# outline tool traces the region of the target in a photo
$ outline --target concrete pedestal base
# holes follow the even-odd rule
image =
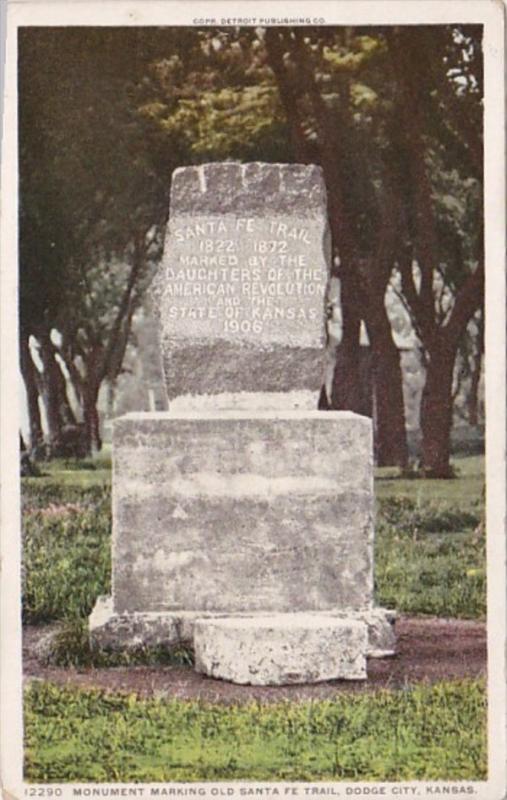
[[[100,598],[90,620],[91,643],[106,649],[130,650],[142,647],[173,647],[184,642],[195,648],[197,669],[212,675],[239,682],[273,683],[318,681],[333,678],[365,678],[365,657],[391,655],[395,648],[392,614],[373,607],[373,472],[371,420],[346,412],[323,412],[302,408],[281,410],[273,397],[274,407],[260,411],[243,406],[244,396],[237,407],[210,408],[177,408],[167,413],[134,414],[115,420],[113,432],[113,540],[112,599]]]
[[[226,410],[131,414],[113,422],[113,512],[112,577],[114,607],[117,612],[209,611],[226,615],[259,613],[263,614],[364,609],[371,604],[373,589],[373,477],[371,420],[348,412]]]

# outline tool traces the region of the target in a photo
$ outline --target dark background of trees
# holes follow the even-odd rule
[[[393,271],[400,277],[400,295],[419,338],[426,377],[420,413],[422,470],[439,478],[450,475],[450,436],[457,376],[469,372],[472,414],[476,402],[482,353],[481,332],[471,343],[469,323],[481,313],[484,298],[482,97],[482,30],[480,26],[434,26],[235,29],[157,28],[24,28],[19,32],[20,364],[27,394],[31,451],[38,455],[64,453],[70,440],[86,454],[101,445],[97,398],[105,382],[112,390],[122,370],[135,316],[142,308],[162,247],[172,169],[180,165],[227,159],[316,163],[322,165],[328,190],[334,259],[333,274],[340,279],[343,332],[337,355],[330,407],[362,411],[359,328],[364,321],[370,344],[376,412],[377,462],[406,468],[408,459],[400,360],[383,298]],[[45,442],[39,400],[43,400],[48,432]]]

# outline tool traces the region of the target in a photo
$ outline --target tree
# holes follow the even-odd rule
[[[449,466],[453,375],[456,352],[472,314],[482,305],[483,264],[481,219],[482,143],[482,88],[480,30],[438,25],[430,28],[311,30],[270,29],[267,34],[267,48],[299,151],[304,154],[305,141],[319,154],[329,191],[331,225],[339,257],[345,330],[337,361],[334,400],[336,407],[358,408],[358,323],[363,319],[370,337],[377,386],[379,463],[404,463],[405,453],[399,356],[394,345],[384,306],[385,289],[394,265],[401,270],[403,295],[423,344],[427,375],[421,410],[423,440],[422,465],[426,473],[441,477],[452,473]],[[438,288],[437,272],[446,290]],[[420,277],[419,286],[414,276],[417,267]]]
[[[360,324],[364,318],[372,347],[377,411],[377,451],[379,463],[405,466],[408,458],[399,354],[393,340],[384,302],[384,297],[393,262],[396,242],[396,220],[386,202],[390,190],[382,157],[377,118],[381,106],[377,93],[367,83],[378,68],[378,60],[384,58],[385,48],[382,37],[359,34],[349,29],[334,30],[271,29],[266,30],[266,44],[269,62],[276,78],[295,147],[303,160],[316,159],[322,165],[328,190],[330,222],[335,251],[340,263],[338,273],[341,280],[343,335],[337,354],[332,403],[333,407],[361,411],[360,358]],[[378,147],[377,155],[371,155],[373,142]]]
[[[470,319],[483,302],[484,264],[482,217],[482,160],[481,123],[482,109],[481,46],[479,29],[445,28],[434,31],[423,28],[393,30],[387,34],[397,88],[394,109],[401,122],[392,133],[398,160],[398,187],[403,200],[403,251],[399,259],[403,293],[425,352],[426,379],[421,406],[422,466],[427,474],[437,477],[450,477],[450,435],[452,423],[454,365],[458,348]],[[450,291],[450,302],[441,304],[443,293],[436,275]],[[414,276],[414,261],[418,265],[420,276],[419,287]]]
[[[160,37],[149,38],[140,30],[27,28],[20,33],[20,301],[22,365],[29,398],[32,444],[40,439],[40,422],[37,418],[38,389],[45,402],[52,450],[57,451],[63,424],[75,422],[66,394],[65,371],[82,406],[86,448],[101,447],[96,403],[102,381],[115,379],[121,365],[134,313],[139,306],[155,260],[160,253],[161,233],[167,214],[171,152],[162,151],[152,127],[138,111],[143,89],[142,80],[149,62],[161,44]],[[43,368],[38,383],[27,344],[31,336],[38,341]]]
[[[88,446],[100,444],[96,404],[102,382],[114,383],[121,367],[132,324],[158,258],[167,211],[170,172],[178,165],[221,159],[318,162],[323,168],[328,189],[336,273],[342,283],[343,337],[338,350],[332,401],[334,407],[361,410],[360,327],[365,324],[373,353],[378,463],[406,465],[407,455],[400,362],[385,307],[385,292],[394,267],[402,274],[402,294],[422,343],[427,363],[427,379],[422,414],[424,468],[434,474],[448,474],[454,360],[468,321],[482,301],[482,233],[473,231],[481,214],[482,148],[481,140],[482,88],[480,39],[477,29],[437,26],[400,29],[345,28],[191,29],[157,28],[24,29],[20,34],[20,170],[21,352],[34,440],[40,440],[39,394],[43,396],[54,441],[74,413],[66,391],[70,381],[82,410]],[[44,368],[40,374],[31,361],[29,343],[36,341]]]

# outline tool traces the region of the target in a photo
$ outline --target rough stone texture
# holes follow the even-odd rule
[[[210,344],[165,342],[162,359],[166,385],[166,391],[170,406],[176,397],[186,394],[236,393],[240,391],[273,393],[284,390],[313,390],[317,395],[326,379],[326,357],[320,349],[279,346],[269,349],[262,349],[247,343],[235,344],[222,340]]]
[[[92,645],[103,649],[128,651],[137,649],[141,643],[147,647],[173,647],[177,645],[193,645],[195,624],[197,620],[223,618],[224,614],[202,611],[134,612],[115,613],[112,596],[99,596],[89,620]],[[343,613],[339,611],[306,612],[306,616],[315,616],[322,620],[325,616],[346,621],[356,621],[367,625],[368,645],[366,651],[368,657],[381,658],[394,655],[396,643],[394,628],[396,615],[394,611],[372,607],[365,611]],[[55,631],[42,641],[43,652],[50,651]],[[234,619],[246,617],[265,617],[263,614],[246,614],[236,613]]]
[[[196,610],[229,613],[333,610],[366,610],[371,607],[373,583],[372,572],[373,517],[371,420],[350,413],[309,411],[275,412],[222,411],[197,414],[134,414],[114,421],[113,535],[113,592],[115,612]]]
[[[366,676],[367,626],[361,622],[334,618],[328,615],[313,615],[296,613],[270,616],[197,620],[194,627],[195,669],[212,677],[226,679],[240,684],[277,685],[296,683],[312,683],[325,680],[338,679],[364,680]]]
[[[188,393],[202,394],[242,391],[274,391],[306,388],[319,390],[324,380],[325,358],[323,351],[326,296],[330,250],[325,188],[320,168],[310,165],[251,164],[227,163],[180,168],[172,175],[170,219],[161,267],[154,287],[159,309],[162,358],[169,399]]]
[[[395,631],[396,615],[396,611],[373,606],[367,613],[357,615],[368,625],[368,650],[367,655],[371,657],[383,657],[395,655],[396,650],[396,635]]]
[[[228,393],[209,395],[181,395],[171,402],[171,415],[183,411],[207,412],[221,410],[228,411],[240,410],[253,412],[260,408],[265,411],[314,410],[318,403],[318,395],[314,391],[302,391],[289,392],[248,392]]]
[[[261,684],[366,678],[365,656],[392,654],[395,639],[388,612],[373,608],[373,495],[372,420],[348,412],[317,412],[319,390],[331,380],[331,347],[323,348],[330,248],[325,189],[320,169],[315,166],[225,163],[182,168],[173,173],[171,211],[162,264],[156,281],[161,349],[170,413],[132,414],[115,421],[113,429],[113,552],[112,598],[100,598],[90,619],[91,637],[95,645],[117,649],[195,643],[198,670],[237,682]]]
[[[327,201],[321,168],[314,165],[253,163],[221,162],[175,169],[173,174],[171,188],[171,214],[228,214],[266,217],[267,208],[272,215],[290,214],[304,218],[320,217]]]
[[[89,625],[92,645],[107,650],[134,650],[140,647],[156,647],[160,646],[171,648],[185,640],[181,618],[174,615],[157,613],[116,615],[114,611],[113,597],[99,596],[89,619]]]

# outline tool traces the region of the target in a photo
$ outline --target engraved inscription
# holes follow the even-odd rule
[[[171,223],[165,288],[167,315],[177,336],[183,320],[186,334],[197,338],[215,336],[219,338],[231,334],[242,334],[249,338],[266,336],[282,325],[286,334],[295,333],[304,336],[305,326],[310,325],[312,338],[322,321],[327,279],[326,265],[315,245],[323,236],[322,222],[318,220],[301,221],[259,218],[219,217],[199,220],[178,218]]]

